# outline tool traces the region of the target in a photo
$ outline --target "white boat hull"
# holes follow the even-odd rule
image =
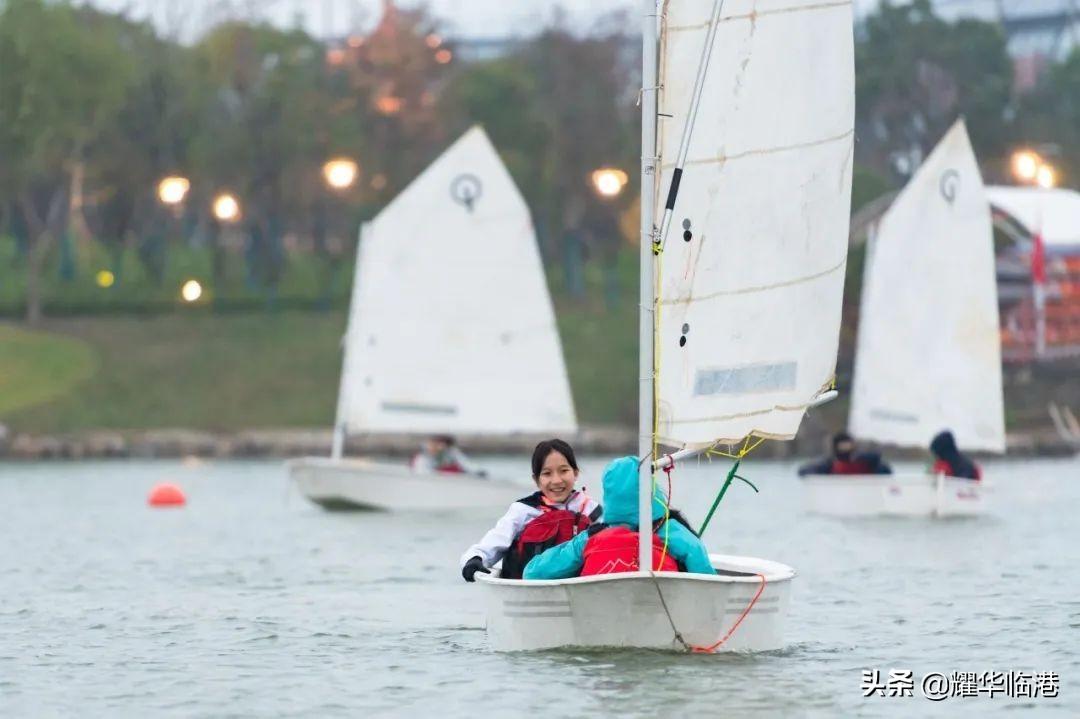
[[[304,458],[288,462],[289,477],[307,499],[329,510],[380,510],[389,511],[461,509],[466,508],[504,508],[530,491],[528,487],[501,480],[480,478],[472,475],[445,473],[415,473],[405,466],[381,463],[361,458],[332,459],[328,458]]]
[[[488,641],[496,651],[522,651],[572,647],[626,647],[684,651],[691,647],[702,649],[711,647],[731,631],[730,637],[713,651],[764,651],[784,648],[784,631],[790,599],[791,581],[796,573],[789,567],[768,560],[711,554],[712,563],[718,570],[745,573],[741,576],[723,575],[713,576],[673,572],[613,574],[548,581],[503,580],[494,575],[476,575],[486,600]],[[764,590],[735,630],[731,632],[763,584],[757,572],[765,576]],[[676,628],[683,640],[676,638]]]
[[[986,485],[982,482],[930,474],[912,474],[908,475],[810,475],[802,478],[805,506],[809,512],[840,517],[884,516],[927,517],[953,517],[978,516],[986,512]]]

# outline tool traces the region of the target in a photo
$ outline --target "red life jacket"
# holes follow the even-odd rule
[[[639,533],[624,526],[605,527],[590,537],[584,548],[583,555],[584,563],[580,576],[588,576],[613,573],[639,571],[638,551]],[[663,541],[654,532],[653,537],[653,571],[679,571],[678,564],[669,552],[665,553]]]
[[[525,566],[533,558],[547,549],[571,540],[579,533],[587,530],[593,520],[589,515],[570,510],[550,507],[541,500],[533,501],[536,495],[521,501],[540,510],[540,515],[529,521],[517,536],[503,559],[500,577],[507,579],[521,579]],[[599,514],[599,510],[594,510],[594,514]]]
[[[944,474],[951,477],[957,477],[956,471],[948,461],[943,459],[937,459],[934,464],[931,470],[933,474]],[[972,462],[976,477],[970,478],[981,482],[982,476],[981,467]]]
[[[873,469],[868,462],[860,459],[843,460],[838,458],[834,458],[831,465],[830,474],[839,475],[854,475],[873,474]]]
[[[439,465],[435,468],[436,472],[445,473],[464,473],[465,471],[458,463],[454,462]]]

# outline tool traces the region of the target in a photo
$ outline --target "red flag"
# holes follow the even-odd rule
[[[1046,270],[1045,247],[1041,230],[1034,235],[1031,256],[1031,271],[1033,283],[1041,285],[1046,283]]]

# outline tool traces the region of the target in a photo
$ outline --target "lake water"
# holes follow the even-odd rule
[[[995,490],[993,516],[965,521],[836,520],[804,515],[791,463],[747,462],[743,471],[762,491],[733,486],[705,538],[712,551],[769,557],[797,568],[786,650],[753,656],[692,656],[639,651],[496,654],[487,647],[477,589],[460,581],[457,558],[497,517],[489,512],[436,515],[327,514],[290,491],[280,462],[105,462],[0,464],[0,716],[532,716],[552,719],[579,716],[979,716],[1026,711],[1049,716],[1080,716],[1080,460],[1001,461],[987,466]],[[932,671],[1058,672],[1061,690],[1058,699],[952,698],[936,704],[920,696],[918,678]],[[718,463],[677,470],[674,502],[698,523],[728,466]],[[862,670],[912,669],[917,685],[914,698],[862,698]],[[148,488],[160,481],[175,481],[188,492],[189,505],[179,510],[153,510],[144,505]],[[489,466],[528,480],[527,459],[490,458]],[[603,458],[584,461],[584,484],[598,491]]]

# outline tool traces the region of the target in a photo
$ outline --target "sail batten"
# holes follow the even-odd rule
[[[744,151],[739,153],[709,158],[703,158],[692,160],[688,160],[681,166],[716,164],[722,164],[743,159],[749,157],[796,151],[836,142],[850,142],[854,135],[854,130],[849,130],[838,135],[793,145],[769,147]],[[663,170],[672,169],[676,167],[675,163],[663,164]]]
[[[715,27],[712,20],[713,3],[667,0],[661,33],[660,186],[669,188],[679,172],[679,193],[668,213],[673,221],[664,236],[657,292],[658,436],[664,445],[693,448],[740,441],[750,435],[782,439],[793,437],[805,412],[834,378],[848,229],[854,117],[854,54],[850,3],[815,0],[726,0]],[[693,77],[677,70],[695,66],[707,51],[709,68],[697,103]]]
[[[707,295],[663,299],[659,300],[659,305],[681,305],[698,303],[729,296],[762,292],[793,286],[825,278],[839,271],[843,271],[846,267],[846,254],[841,260],[823,271],[789,280],[776,282],[775,284],[752,287],[736,288],[728,290],[723,290]]]

